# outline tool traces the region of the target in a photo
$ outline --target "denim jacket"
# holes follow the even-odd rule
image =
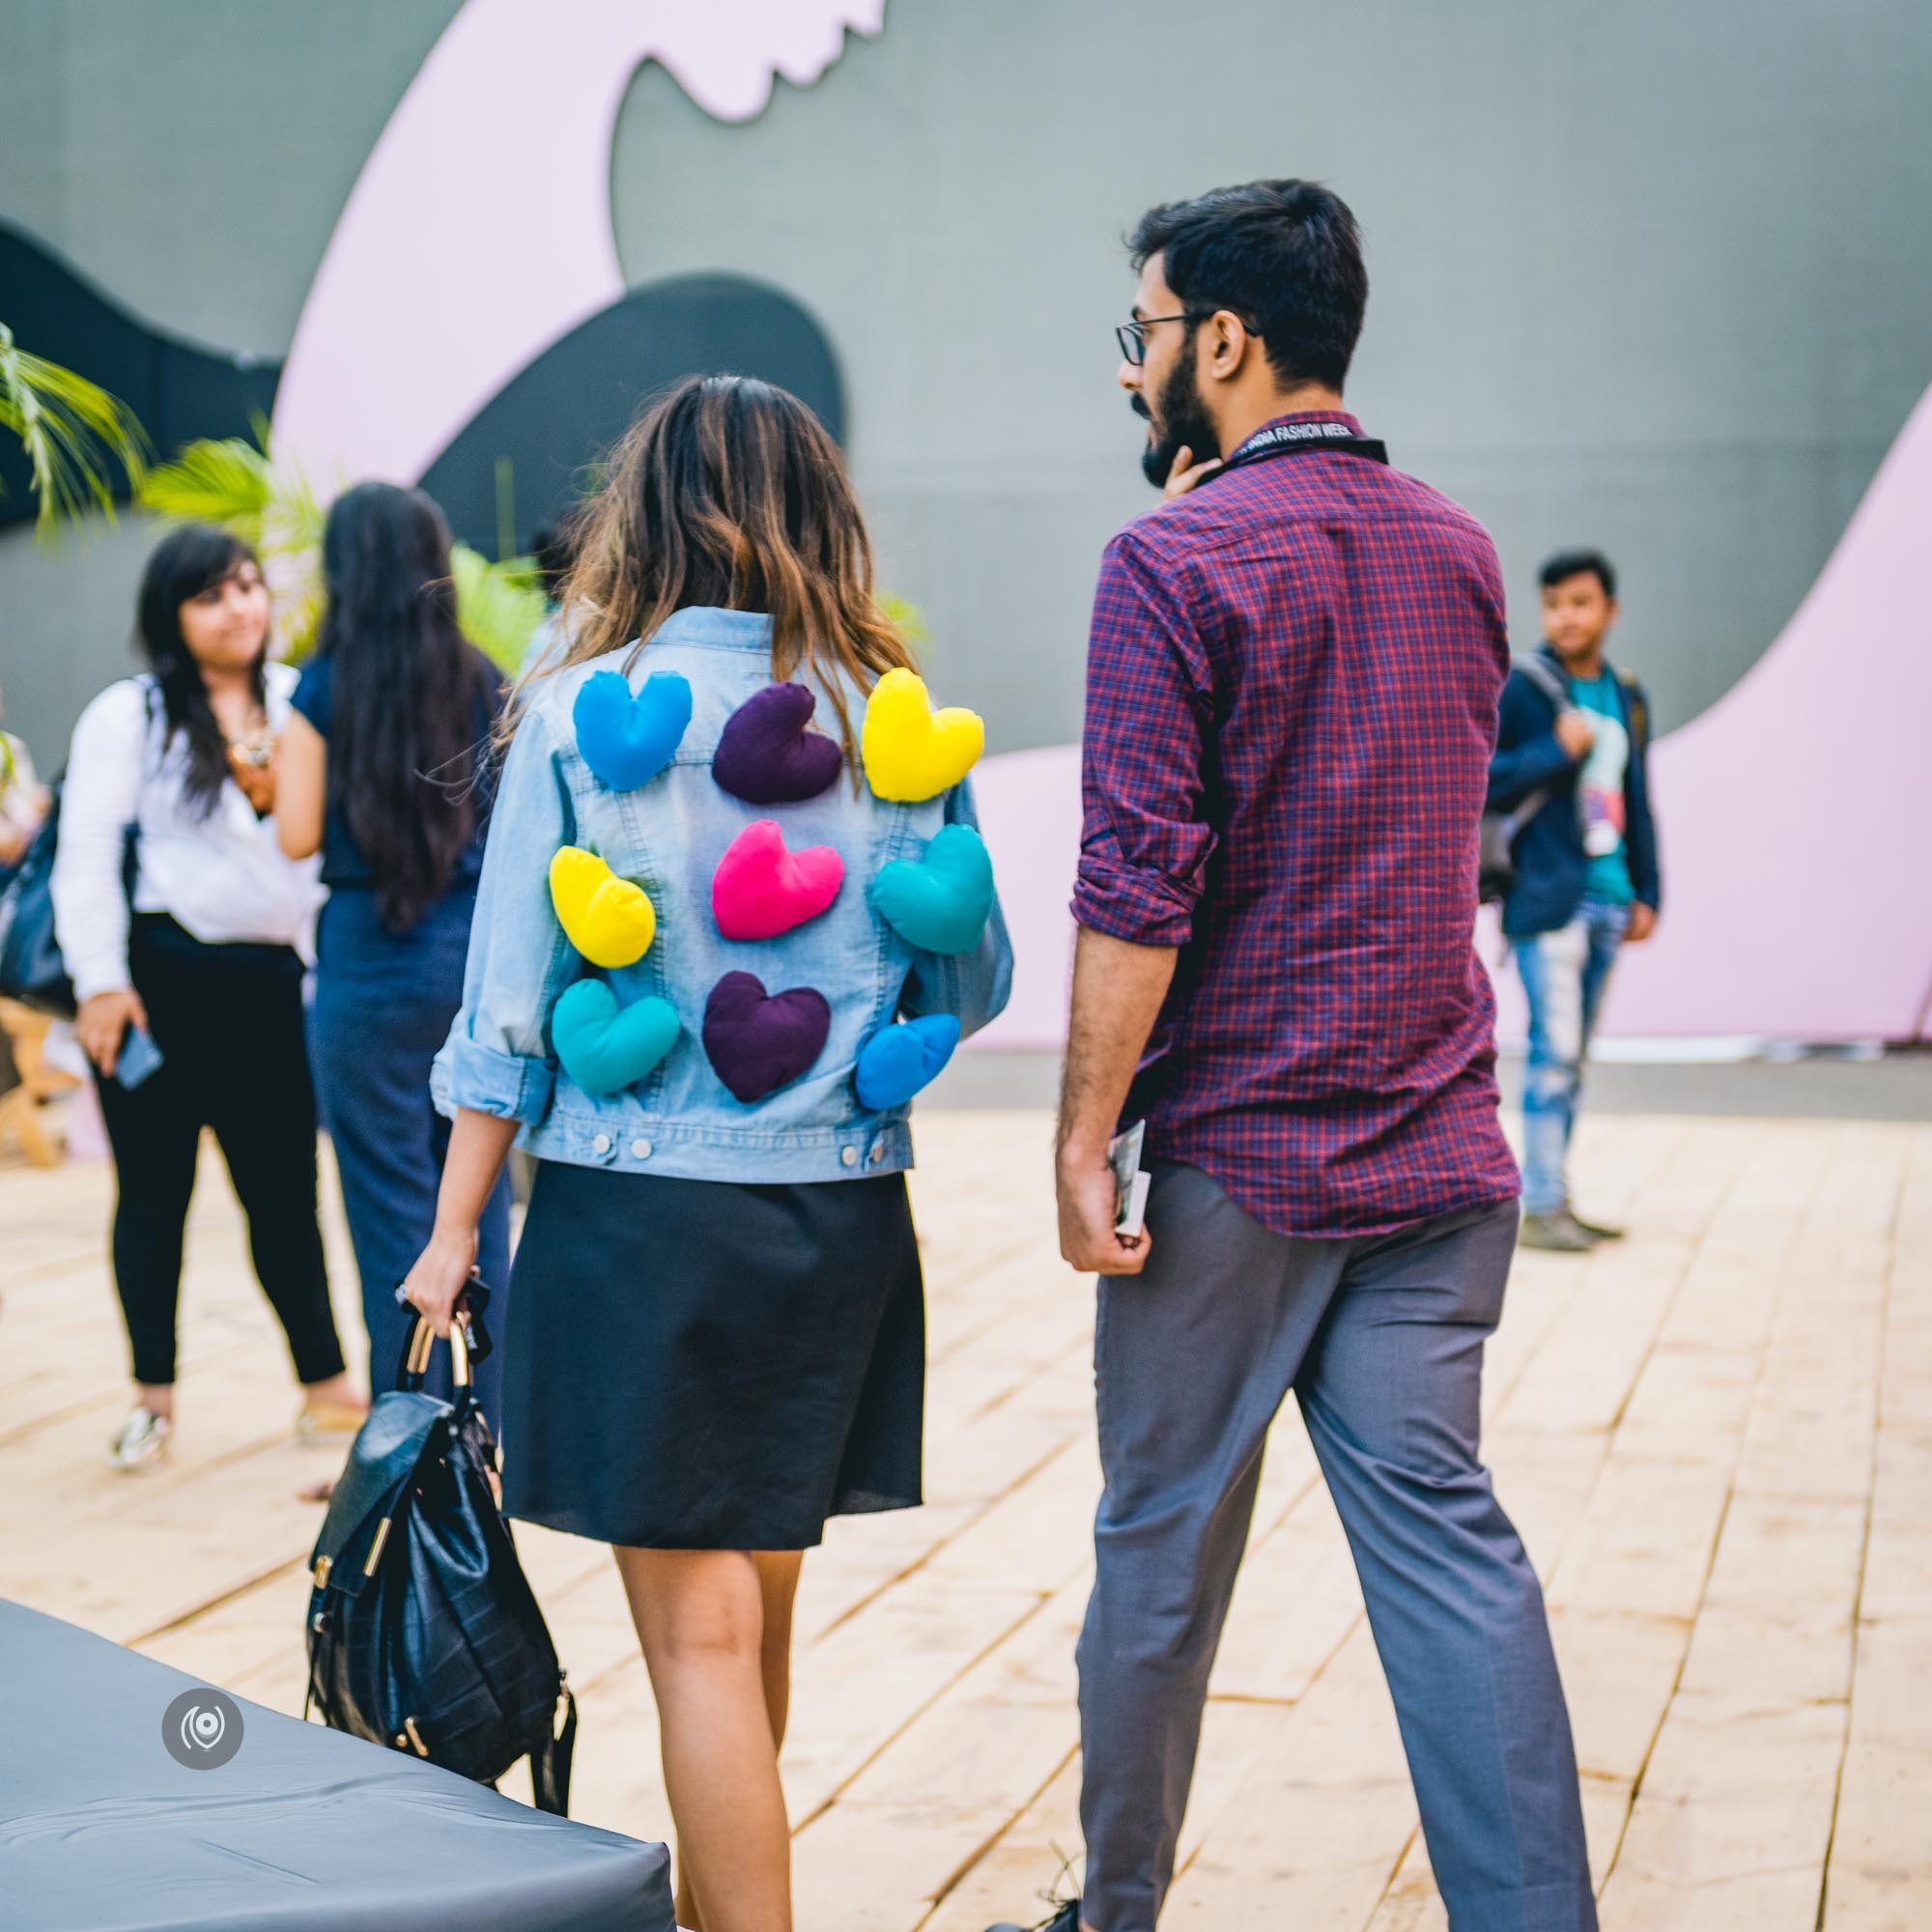
[[[653,637],[628,674],[634,692],[655,671],[680,671],[693,689],[693,714],[668,769],[634,792],[606,789],[580,754],[572,720],[575,696],[593,671],[621,668],[623,653],[540,679],[531,686],[497,790],[470,941],[462,1006],[432,1075],[435,1103],[447,1115],[462,1107],[522,1122],[519,1143],[539,1158],[686,1179],[771,1182],[834,1180],[900,1171],[913,1163],[907,1106],[877,1114],[862,1109],[854,1085],[856,1054],[872,1032],[897,1018],[951,1012],[970,1035],[1002,1010],[1009,991],[1011,952],[998,904],[975,952],[947,958],[914,952],[869,906],[867,887],[889,860],[918,856],[945,823],[975,824],[969,781],[922,805],[886,804],[853,780],[849,762],[830,790],[799,803],[753,807],[722,789],[710,768],[724,724],[742,703],[772,681],[769,616],[708,607],[676,611]],[[653,993],[674,1006],[683,1030],[667,1057],[639,1084],[609,1095],[590,1095],[572,1083],[553,1053],[547,1020],[560,993],[595,970],[574,950],[552,906],[547,868],[564,844],[585,847],[644,889],[657,911],[656,936],[637,965],[604,973],[621,1005]],[[815,986],[832,1007],[826,1046],[805,1075],[750,1105],[738,1101],[715,1073],[699,1037],[708,993],[732,970],[753,973],[770,992]],[[830,844],[845,861],[845,880],[830,910],[776,939],[733,942],[721,936],[711,905],[712,874],[731,839],[757,818],[777,819],[788,849]],[[816,726],[837,731],[825,683],[818,682]],[[856,730],[865,697],[849,688],[846,702]]]

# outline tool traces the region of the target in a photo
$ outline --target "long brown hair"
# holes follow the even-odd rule
[[[668,617],[682,608],[713,606],[771,615],[773,675],[784,681],[803,668],[819,673],[835,709],[849,760],[856,750],[842,685],[848,680],[866,693],[887,670],[912,665],[906,642],[874,601],[871,548],[839,451],[810,409],[791,393],[753,378],[719,375],[687,378],[646,407],[610,457],[608,479],[576,529],[577,557],[564,587],[560,626],[570,644],[546,669],[551,673],[633,644],[627,668]]]

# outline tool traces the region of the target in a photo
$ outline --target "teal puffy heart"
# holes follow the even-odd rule
[[[977,946],[986,926],[996,897],[991,858],[980,834],[967,825],[944,826],[918,860],[895,860],[884,867],[871,883],[868,897],[876,913],[915,950],[936,954],[962,954]]]
[[[552,1043],[566,1074],[587,1095],[609,1095],[641,1081],[666,1058],[682,1030],[675,1009],[660,996],[644,996],[621,1009],[611,988],[601,980],[583,980],[570,986],[555,1003],[551,1019]]]

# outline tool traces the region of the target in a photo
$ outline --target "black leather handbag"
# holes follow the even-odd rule
[[[308,1702],[328,1725],[415,1755],[491,1786],[521,1758],[529,1756],[536,1806],[565,1816],[577,1719],[575,1701],[491,1485],[497,1451],[470,1383],[469,1361],[490,1348],[476,1310],[451,1328],[453,1404],[422,1389],[435,1339],[427,1321],[418,1321],[398,1371],[398,1387],[376,1398],[338,1481],[310,1562],[313,1583],[307,1621]]]

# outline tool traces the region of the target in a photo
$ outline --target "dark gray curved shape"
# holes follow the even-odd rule
[[[199,346],[159,330],[91,282],[61,256],[16,226],[0,221],[0,319],[12,329],[18,347],[77,371],[131,408],[156,452],[166,457],[197,438],[251,437],[253,417],[271,412],[283,364]],[[29,467],[15,442],[0,438],[0,529],[36,516]],[[126,477],[115,478],[116,500],[127,500]]]
[[[582,497],[599,458],[623,432],[645,398],[690,373],[733,373],[755,376],[789,389],[810,405],[836,440],[843,437],[843,386],[832,347],[812,316],[779,289],[736,275],[702,273],[640,287],[576,328],[511,380],[431,465],[420,484],[442,506],[456,536],[491,555],[498,550],[497,465],[507,457],[513,493],[512,525],[520,549],[539,525],[554,521]]]

